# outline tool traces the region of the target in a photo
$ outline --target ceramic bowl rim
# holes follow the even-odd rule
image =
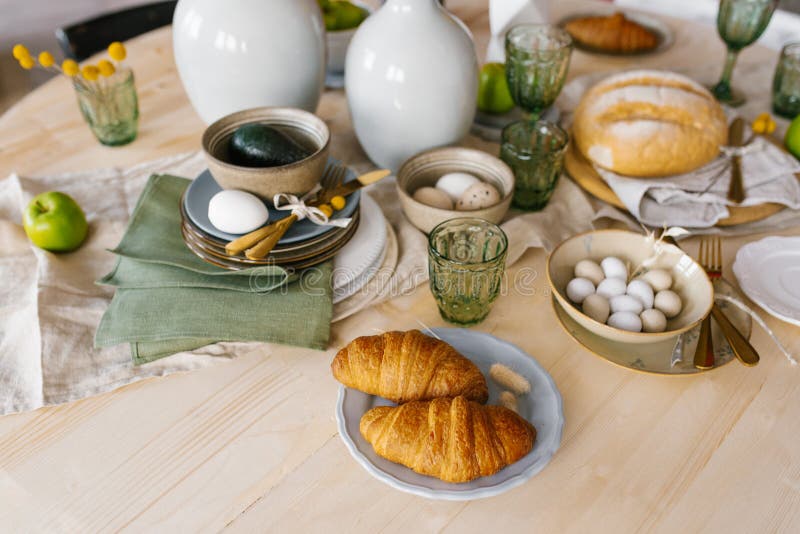
[[[241,110],[222,116],[204,129],[201,141],[202,148],[204,155],[216,164],[223,168],[253,174],[262,174],[266,171],[281,171],[299,168],[326,151],[330,147],[331,137],[330,130],[325,122],[316,115],[299,108],[279,106],[265,106]],[[220,123],[233,119],[240,115],[253,115],[240,125],[259,123],[269,124],[268,120],[275,117],[274,112],[281,113],[289,112],[298,116],[298,122],[302,121],[321,133],[324,141],[316,150],[304,158],[288,164],[270,167],[250,167],[237,165],[218,158],[208,150],[212,136],[220,127]]]
[[[348,33],[354,34],[355,32],[366,20],[368,18],[375,13],[376,9],[370,5],[358,0],[347,0],[352,4],[365,9],[368,13],[367,17],[357,26],[351,28],[336,30],[329,30],[325,29],[326,37],[346,37]]]
[[[404,200],[417,207],[430,210],[432,214],[454,218],[482,218],[478,215],[512,200],[513,195],[515,178],[512,170],[505,162],[489,153],[479,150],[466,147],[436,147],[416,154],[405,160],[397,170],[396,190]],[[438,152],[450,152],[448,151],[470,152],[481,157],[488,157],[496,159],[490,163],[498,167],[499,171],[508,175],[511,179],[508,191],[497,204],[476,210],[464,211],[442,209],[419,202],[406,190],[406,185],[401,185],[401,176],[408,165],[419,158]]]
[[[581,309],[568,302],[563,303],[570,306],[581,316],[589,321],[597,327],[599,331],[594,333],[603,337],[615,336],[621,333],[628,337],[641,339],[648,338],[653,341],[658,337],[673,337],[690,330],[702,322],[709,314],[714,303],[714,290],[713,285],[704,268],[693,258],[679,247],[675,247],[702,273],[709,292],[708,304],[696,320],[677,329],[660,332],[634,332],[616,328],[600,322],[583,313]],[[646,237],[640,233],[619,229],[602,229],[598,230],[591,230],[573,235],[559,243],[548,255],[546,265],[546,273],[549,286],[560,305],[564,298],[558,290],[552,278],[552,259],[558,250],[567,243],[579,238],[592,234],[605,233],[615,233],[642,238]]]

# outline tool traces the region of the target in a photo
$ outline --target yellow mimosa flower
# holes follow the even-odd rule
[[[86,65],[81,69],[81,73],[83,77],[88,81],[94,81],[98,79],[99,75],[99,70],[97,66],[91,65]]]
[[[752,122],[751,127],[754,133],[761,134],[770,134],[774,132],[776,128],[776,124],[775,122],[769,113],[762,113]]]
[[[333,214],[333,210],[331,206],[327,204],[323,204],[319,206],[318,205],[318,209],[323,212],[326,216],[330,218]]]
[[[35,66],[35,62],[32,58],[28,56],[29,57],[23,57],[19,59],[19,63],[22,68],[26,70],[30,70],[31,69]]]
[[[53,56],[50,52],[44,51],[39,54],[38,59],[41,66],[46,68],[55,65],[55,60]]]
[[[79,73],[80,69],[78,64],[74,60],[68,59],[63,62],[61,67],[64,74],[70,77],[74,77]]]
[[[98,62],[97,67],[101,75],[105,77],[109,77],[115,73],[115,68],[113,64],[107,60],[103,59]]]
[[[25,46],[21,44],[16,44],[12,50],[13,57],[18,60],[22,60],[24,58],[29,58],[30,56],[29,50]]]
[[[346,199],[342,196],[338,195],[331,198],[330,203],[333,208],[338,211],[344,208],[346,204]]]
[[[108,50],[109,56],[116,61],[123,61],[126,57],[126,50],[124,46],[121,42],[114,42],[109,45]]]

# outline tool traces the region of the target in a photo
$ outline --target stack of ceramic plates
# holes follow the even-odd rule
[[[361,195],[358,191],[348,196],[346,206],[333,214],[334,219],[349,217],[352,221],[344,228],[317,225],[307,219],[293,223],[270,254],[265,259],[251,260],[242,254],[231,256],[226,253],[224,245],[241,236],[223,232],[212,225],[208,218],[209,200],[222,189],[213,178],[209,171],[204,171],[188,187],[181,202],[182,234],[187,247],[198,256],[209,263],[225,268],[235,270],[262,265],[277,265],[297,269],[309,267],[333,258],[353,237],[359,228],[360,216],[359,206]],[[270,224],[289,215],[289,211],[279,211],[268,205]],[[330,160],[326,172],[330,172],[337,163]],[[355,180],[355,175],[349,171],[345,181]],[[380,209],[375,207],[380,214]]]

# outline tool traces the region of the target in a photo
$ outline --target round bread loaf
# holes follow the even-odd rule
[[[609,77],[592,87],[583,97],[575,113],[573,127],[574,140],[581,153],[596,165],[620,174],[638,177],[656,177],[689,172],[712,161],[727,142],[727,123],[723,110],[708,90],[689,78],[672,72],[643,70],[623,73]]]

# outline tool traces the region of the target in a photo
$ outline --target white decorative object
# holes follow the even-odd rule
[[[298,107],[314,113],[323,90],[325,77],[325,32],[321,14],[316,0],[226,0],[179,0],[173,19],[173,47],[178,72],[194,108],[207,124],[227,114],[249,108],[265,106]]]
[[[346,59],[345,86],[354,127],[357,136],[367,154],[378,166],[396,170],[405,159],[426,149],[455,143],[467,134],[475,114],[478,77],[477,58],[470,34],[464,25],[440,6],[437,0],[388,0],[382,7],[363,22],[350,43]]]
[[[208,218],[212,225],[221,231],[233,234],[244,234],[259,228],[268,221],[269,214],[266,206],[259,198],[249,192],[237,190],[222,190],[214,195],[211,199],[208,206]]]
[[[490,0],[489,6],[490,26],[491,36],[486,56],[486,62],[505,62],[504,42],[506,32],[512,27],[519,24],[532,23],[542,24],[549,23],[549,0]]]

